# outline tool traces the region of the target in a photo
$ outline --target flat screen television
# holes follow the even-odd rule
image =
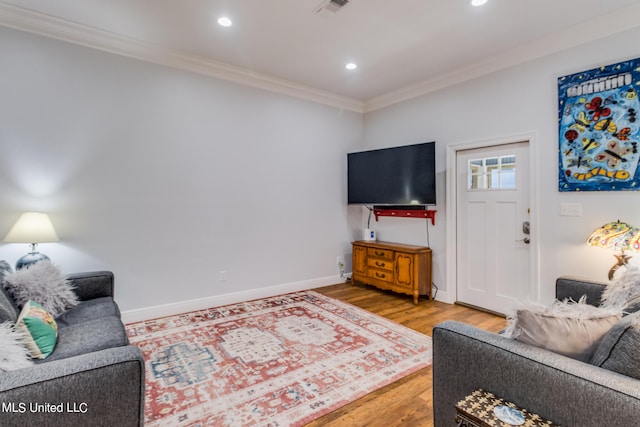
[[[435,169],[435,141],[417,144],[349,153],[347,154],[348,166],[348,203],[379,206],[403,206],[432,205],[436,204]]]

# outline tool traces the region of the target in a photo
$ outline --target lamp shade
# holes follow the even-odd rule
[[[640,251],[640,229],[637,227],[618,221],[608,223],[597,229],[588,237],[587,243],[592,246],[607,248],[622,252],[626,250]]]
[[[33,244],[42,243],[55,242],[59,240],[56,232],[47,214],[41,213],[27,212],[29,213],[23,213],[16,223],[4,238],[4,242],[9,243],[29,243]]]

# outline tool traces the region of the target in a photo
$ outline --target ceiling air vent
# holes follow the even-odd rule
[[[350,0],[325,0],[317,7],[314,13],[324,15],[329,14],[333,14],[346,5]]]

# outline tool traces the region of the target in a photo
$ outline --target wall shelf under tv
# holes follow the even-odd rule
[[[373,211],[377,222],[380,216],[398,217],[409,218],[426,218],[431,219],[432,225],[435,225],[435,216],[436,210],[423,209],[419,209],[385,208],[374,208]]]

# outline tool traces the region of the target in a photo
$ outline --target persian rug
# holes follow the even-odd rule
[[[300,426],[431,364],[431,338],[381,317],[356,307],[311,291],[296,293],[129,324],[126,327],[131,343],[140,347],[144,355],[146,369],[145,424],[149,426]]]

